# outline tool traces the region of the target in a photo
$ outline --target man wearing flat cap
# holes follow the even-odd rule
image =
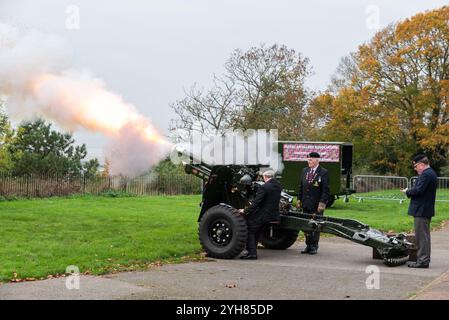
[[[410,268],[428,268],[430,263],[431,244],[430,231],[430,222],[435,213],[435,203],[438,180],[436,173],[430,166],[429,160],[425,155],[421,154],[413,157],[413,167],[418,174],[418,178],[413,188],[400,190],[405,193],[407,197],[411,199],[408,211],[408,214],[414,217],[415,241],[417,248],[417,261],[408,265]]]
[[[308,161],[308,167],[304,168],[301,175],[297,203],[297,207],[302,208],[304,213],[323,215],[330,195],[329,186],[329,175],[327,170],[319,165],[320,155],[316,152],[311,152],[308,156],[307,163]],[[306,248],[300,253],[305,254],[317,254],[318,246],[320,236],[320,232],[305,232],[306,244]]]
[[[248,230],[247,244],[246,247],[247,253],[239,258],[243,259],[252,260],[257,260],[257,245],[262,227],[271,222],[280,221],[279,205],[281,196],[282,187],[279,181],[274,178],[275,174],[274,170],[268,169],[263,172],[262,176],[265,183],[258,188],[255,198],[247,209],[240,209],[239,211],[246,219]]]

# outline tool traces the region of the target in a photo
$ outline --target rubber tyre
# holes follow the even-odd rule
[[[293,245],[296,241],[298,236],[298,231],[293,230],[283,229],[277,226],[273,226],[273,238],[270,234],[270,230],[271,226],[268,225],[262,230],[260,236],[259,241],[265,248],[269,249],[280,250],[284,250],[288,248]]]
[[[199,223],[198,233],[200,242],[202,247],[209,257],[221,259],[233,259],[245,249],[247,238],[247,226],[244,217],[238,213],[236,209],[232,207],[224,205],[216,205],[207,210],[202,217]],[[222,239],[224,243],[220,243]]]
[[[383,260],[384,264],[390,267],[400,266],[406,264],[409,260],[409,255],[404,255],[404,256],[393,258],[383,258]]]

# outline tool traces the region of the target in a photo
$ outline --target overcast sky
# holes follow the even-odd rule
[[[210,86],[213,74],[221,74],[224,70],[224,63],[235,48],[245,49],[262,44],[284,44],[309,58],[314,72],[307,82],[309,87],[316,90],[324,90],[340,59],[371,38],[378,29],[419,12],[444,6],[448,1],[430,0],[387,0],[383,1],[351,0],[328,0],[310,1],[288,0],[143,0],[114,1],[92,0],[0,0],[0,21],[26,29],[35,29],[64,37],[72,46],[74,67],[90,70],[94,75],[103,79],[110,90],[122,96],[125,101],[133,104],[163,132],[167,133],[169,120],[175,116],[168,104],[184,97],[183,90],[195,83],[204,88]],[[75,135],[78,142],[86,143],[91,156],[102,158],[102,148],[104,141],[98,134],[80,132]],[[74,13],[72,5],[79,11],[79,29],[67,29],[68,16]]]

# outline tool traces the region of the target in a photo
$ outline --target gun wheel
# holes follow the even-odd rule
[[[259,240],[262,245],[267,249],[282,250],[286,249],[293,245],[296,241],[298,236],[298,231],[279,228],[278,226],[273,226],[269,225],[264,228],[261,232]]]
[[[242,252],[245,247],[247,238],[247,227],[245,219],[241,216],[235,208],[225,205],[217,205],[207,210],[202,217],[199,223],[198,233],[200,242],[209,257],[223,259],[232,259]]]

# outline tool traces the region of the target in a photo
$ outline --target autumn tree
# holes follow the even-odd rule
[[[228,129],[278,129],[280,139],[304,139],[308,131],[309,120],[307,118],[306,107],[311,95],[304,83],[306,78],[311,72],[308,59],[283,45],[275,45],[269,46],[262,45],[258,47],[253,47],[246,51],[238,49],[233,52],[225,64],[226,71],[222,76],[215,78],[214,85],[209,91],[199,90],[194,86],[184,99],[178,101],[171,106],[179,117],[173,123],[172,129],[180,128],[185,131],[190,130],[205,132],[209,129],[221,131]]]
[[[306,118],[306,107],[311,94],[305,87],[305,79],[312,73],[309,64],[309,60],[294,50],[281,45],[253,47],[244,52],[237,48],[226,63],[227,77],[238,85],[237,100],[238,108],[232,119],[233,127],[247,129],[278,129],[280,138],[298,140],[306,137],[308,125]]]
[[[360,151],[356,160],[367,167],[378,172],[401,174],[411,174],[410,159],[414,153],[423,152],[429,155],[435,168],[439,170],[447,161],[449,145],[448,103],[449,81],[449,7],[445,6],[439,9],[418,14],[411,18],[389,26],[379,32],[367,43],[360,46],[357,51],[343,59],[329,90],[314,99],[311,108],[317,116],[314,120],[315,125],[321,125],[321,133],[315,133],[328,139],[339,138],[357,142],[356,149]]]
[[[106,178],[110,176],[111,175],[110,171],[110,160],[107,158],[105,158],[104,164],[103,166],[103,170],[101,172],[101,177]]]
[[[172,119],[169,128],[173,140],[178,141],[186,140],[194,131],[204,134],[212,134],[223,131],[230,128],[230,120],[235,108],[235,96],[236,90],[233,81],[227,80],[214,76],[213,87],[208,90],[200,89],[195,83],[185,95],[185,97],[169,105],[177,115],[177,119]]]

